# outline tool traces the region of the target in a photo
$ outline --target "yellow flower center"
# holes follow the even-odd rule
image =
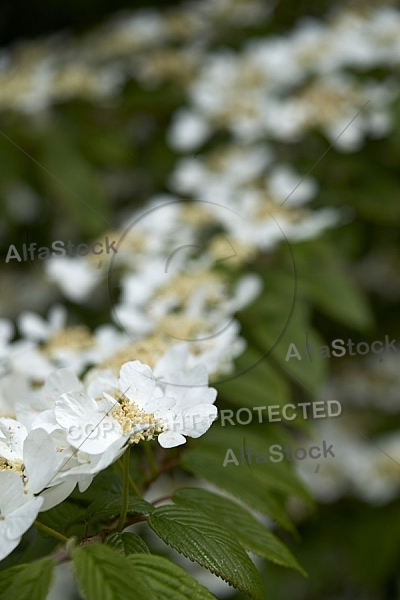
[[[17,473],[23,478],[23,464],[22,460],[18,459],[12,460],[5,459],[4,457],[0,457],[0,471],[13,471]]]
[[[129,443],[133,444],[142,441],[149,441],[153,439],[155,435],[161,433],[165,428],[164,424],[159,420],[155,418],[154,414],[148,413],[138,407],[134,402],[123,400],[118,402],[111,412],[112,416],[119,422],[125,435],[140,425],[148,425],[149,427],[132,435],[129,440]]]

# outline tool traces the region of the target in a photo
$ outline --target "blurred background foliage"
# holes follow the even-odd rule
[[[293,266],[288,250],[282,247],[270,257],[261,257],[254,268],[265,278],[267,293],[239,316],[250,347],[237,362],[242,369],[260,358],[260,362],[240,378],[219,384],[219,409],[316,400],[328,378],[340,377],[344,365],[355,363],[360,357],[315,361],[285,361],[288,345],[293,342],[301,348],[306,339],[331,341],[338,338],[370,342],[388,335],[391,339],[400,337],[400,204],[399,200],[400,160],[400,101],[396,101],[394,127],[388,138],[368,141],[360,151],[346,155],[332,148],[312,171],[320,186],[314,207],[346,207],[347,223],[325,233],[320,239],[293,245],[297,277],[294,289]],[[185,90],[172,80],[146,90],[130,79],[118,97],[99,105],[80,98],[56,103],[48,112],[37,116],[2,110],[0,117],[0,189],[1,315],[13,318],[26,308],[42,313],[60,297],[57,287],[44,278],[40,261],[4,264],[9,245],[34,242],[47,246],[59,239],[83,242],[95,238],[133,208],[143,205],[151,194],[170,191],[165,183],[177,157],[165,140],[172,113],[184,102]],[[308,579],[269,563],[262,566],[266,597],[275,600],[394,600],[400,597],[400,497],[380,506],[369,503],[348,490],[336,500],[321,502],[313,509],[294,501],[290,513],[302,539],[295,539],[287,531],[280,534],[309,574]],[[84,0],[66,3],[53,0],[3,2],[0,11],[0,33],[4,46],[25,38],[66,30],[78,34],[98,25],[117,10],[142,7],[155,8],[176,4],[169,2],[127,2],[123,0]],[[251,425],[222,429],[218,423],[184,458],[186,469],[217,483],[229,436],[236,448],[253,440],[273,440],[309,430],[309,422],[297,421],[281,428],[265,423],[258,425],[254,419]],[[277,3],[273,18],[264,26],[226,34],[226,43],[238,47],[246,36],[287,32],[301,16],[323,16],[332,2],[286,0]],[[385,395],[389,376],[377,373],[380,380],[375,407],[351,407],[354,436],[374,435],[395,430],[400,425],[399,410],[388,416],[379,410],[380,394]],[[295,143],[274,145],[279,158],[307,173],[327,148],[327,142],[316,130]],[[106,295],[96,307],[78,306],[66,301],[72,320],[83,321],[92,327],[108,320],[109,307]],[[268,471],[264,465],[251,475],[263,481]],[[242,466],[242,486],[250,485],[251,478]],[[213,455],[208,474],[202,462]],[[77,196],[87,201],[100,215],[94,214]],[[372,374],[364,362],[361,369],[366,378]],[[287,322],[295,292],[294,310]],[[393,476],[399,481],[400,469]]]

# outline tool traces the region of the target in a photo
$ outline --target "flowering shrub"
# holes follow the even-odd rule
[[[346,178],[341,158],[357,154],[368,142],[383,139],[395,132],[400,89],[393,74],[399,66],[400,12],[393,7],[341,7],[320,20],[302,20],[284,35],[273,33],[274,5],[258,1],[208,0],[162,11],[138,11],[118,16],[76,39],[70,35],[25,42],[5,52],[0,77],[1,143],[11,158],[0,182],[5,198],[4,222],[20,239],[5,239],[4,275],[26,267],[10,259],[8,248],[27,248],[48,249],[58,237],[88,249],[85,253],[44,256],[39,265],[29,265],[44,295],[18,306],[18,293],[11,294],[11,317],[0,321],[0,598],[49,598],[56,570],[72,563],[74,583],[84,598],[95,600],[129,598],[134,590],[138,599],[205,599],[232,592],[223,582],[255,600],[265,596],[256,556],[307,576],[294,554],[271,529],[296,534],[292,497],[312,507],[313,497],[292,465],[245,465],[236,472],[223,463],[228,449],[236,457],[245,441],[239,427],[222,427],[218,420],[218,407],[286,406],[296,381],[316,395],[326,377],[325,362],[287,361],[288,347],[303,348],[306,338],[322,340],[312,319],[313,308],[342,326],[364,331],[373,322],[369,305],[337,256],[334,236],[352,220],[352,213],[336,203],[336,179]],[[285,443],[304,426],[295,421],[285,425],[258,421],[246,427],[246,442],[256,448]],[[332,175],[324,178],[309,174],[332,146]],[[34,223],[45,220],[48,229],[36,243]],[[108,249],[113,239],[113,252],[88,252],[97,245]],[[34,175],[21,175],[28,164]],[[218,577],[205,578],[204,569]]]

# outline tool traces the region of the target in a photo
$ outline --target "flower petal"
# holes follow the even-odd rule
[[[62,368],[53,372],[48,378],[43,388],[43,394],[48,403],[51,404],[51,408],[53,408],[53,404],[62,393],[73,391],[80,390],[82,386],[77,377],[70,369]]]
[[[160,445],[164,448],[169,448],[178,446],[186,443],[186,438],[182,435],[174,431],[165,431],[158,436],[158,441]]]
[[[39,497],[32,497],[32,498],[17,508],[5,518],[1,524],[2,526],[2,536],[7,540],[12,540],[19,539],[31,526],[36,518],[43,503],[43,498]]]
[[[217,417],[218,413],[217,409],[214,405],[206,404],[201,404],[184,410],[182,412],[183,422],[185,425],[185,429],[182,433],[193,438],[197,438],[204,434],[211,426],[213,422]]]
[[[57,399],[54,411],[58,424],[67,430],[73,426],[80,428],[84,427],[87,423],[92,424],[98,423],[102,416],[98,413],[96,401],[85,393],[76,391],[72,392],[64,393]]]
[[[62,456],[56,452],[56,446],[53,440],[47,432],[43,429],[38,428],[30,431],[24,443],[23,454],[24,463],[28,480],[26,487],[30,493],[34,494],[39,492],[49,485],[53,477],[62,464]]]
[[[18,323],[18,328],[24,338],[38,342],[45,340],[50,333],[51,329],[50,325],[41,317],[32,311],[25,311],[20,314],[17,321]]]
[[[188,356],[188,343],[181,343],[174,346],[165,353],[157,363],[154,370],[155,377],[162,380],[169,381],[170,379],[177,370],[183,368],[186,364]]]
[[[16,472],[10,471],[0,471],[0,510],[1,516],[6,516],[12,512],[16,507],[23,503],[23,483],[21,477]]]
[[[144,365],[139,361],[130,361],[122,366],[120,373],[119,385],[120,389],[126,396],[128,398],[133,401],[141,408],[145,409],[147,403],[151,398],[154,392],[156,386],[152,370],[148,365]]]
[[[99,373],[87,386],[87,392],[91,397],[96,398],[101,398],[104,392],[111,394],[115,393],[118,389],[118,379],[108,370],[104,370]]]

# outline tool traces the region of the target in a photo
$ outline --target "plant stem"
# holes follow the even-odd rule
[[[129,473],[128,477],[129,479],[129,484],[131,489],[134,494],[135,495],[140,498],[142,497],[139,489],[133,479],[131,475]],[[123,474],[124,472],[123,460],[120,459],[117,463],[122,472]]]
[[[61,541],[65,544],[68,540],[68,538],[55,530],[43,524],[36,520],[33,522],[37,529],[52,536]]]
[[[132,477],[129,474],[129,484],[133,492],[137,497],[141,498],[141,495],[139,490]]]
[[[151,446],[149,442],[148,442],[143,446],[145,446],[145,450],[152,478],[157,478],[158,474],[158,473]]]
[[[129,489],[130,481],[129,483],[130,472],[130,446],[128,446],[123,456],[123,481],[122,504],[121,511],[117,526],[118,533],[122,531],[126,520],[128,507],[129,497]]]

